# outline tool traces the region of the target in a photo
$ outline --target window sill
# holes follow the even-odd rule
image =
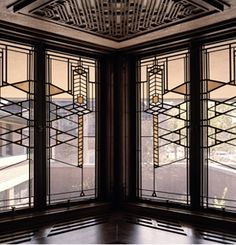
[[[26,213],[22,214],[17,213],[8,213],[7,217],[2,217],[0,220],[0,231],[15,230],[25,228],[32,228],[47,224],[64,219],[64,220],[74,218],[77,216],[79,217],[83,217],[95,215],[100,213],[109,212],[111,209],[111,204],[103,202],[92,202],[94,203],[80,204],[76,205],[67,207],[49,208],[44,211],[38,211],[30,210]]]
[[[143,202],[127,202],[122,204],[122,210],[132,213],[145,215],[146,216],[156,217],[160,219],[177,220],[182,222],[191,223],[200,227],[212,228],[222,230],[226,229],[230,231],[235,232],[236,222],[236,214],[232,213],[225,213],[215,212],[211,210],[206,209],[198,211],[194,211],[185,208],[167,207],[156,204],[152,204]]]

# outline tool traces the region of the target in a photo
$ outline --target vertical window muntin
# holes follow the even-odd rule
[[[235,121],[234,123],[235,113],[235,87],[235,72],[236,68],[235,63],[236,42],[232,41],[225,41],[223,42],[204,46],[202,51],[203,69],[203,74],[201,86],[202,113],[201,115],[202,137],[202,142],[203,182],[202,186],[203,206],[206,207],[230,211],[235,211],[236,205],[235,186],[236,169],[234,161],[234,154],[235,150],[234,135]]]
[[[95,198],[97,193],[96,186],[96,163],[97,159],[96,132],[96,121],[97,107],[96,98],[98,90],[97,87],[97,61],[93,59],[78,57],[71,55],[62,54],[53,52],[47,52],[47,105],[48,115],[47,124],[48,142],[47,146],[48,156],[48,204],[69,201],[75,201]],[[55,171],[53,175],[53,166],[56,160],[59,164],[63,164],[70,167],[59,173],[57,177]],[[58,159],[59,152],[65,150],[68,145],[71,148],[72,154],[66,152],[60,156],[64,159]],[[56,95],[52,95],[52,90],[57,87],[64,90]],[[63,139],[58,138],[64,134],[64,137],[73,137],[66,142],[62,143]],[[74,180],[74,183],[71,183],[66,187],[59,183]],[[63,147],[58,153],[57,149],[60,145]],[[80,84],[76,84],[76,80],[81,79]],[[60,80],[60,75],[64,76],[64,80]],[[56,120],[53,119],[55,116],[62,119]],[[68,129],[63,128],[63,123]],[[61,141],[58,146],[56,141]],[[55,126],[55,121],[59,124]],[[67,122],[62,122],[63,119]],[[53,140],[55,144],[53,147]]]
[[[2,188],[0,195],[0,210],[3,211],[33,207],[33,198],[34,194],[33,189],[33,172],[34,162],[33,158],[34,146],[34,64],[34,49],[29,46],[15,44],[1,41],[0,44],[1,63],[0,68],[1,72],[0,77],[0,125],[1,155],[0,174],[3,174],[0,178],[0,185]]]
[[[181,51],[171,54],[161,55],[143,59],[138,62],[138,81],[137,85],[138,95],[138,107],[139,141],[138,151],[139,161],[139,197],[145,199],[189,204],[189,185],[188,181],[189,175],[188,171],[189,159],[189,55],[188,51]],[[165,168],[170,168],[171,164],[177,165],[180,159],[177,154],[182,155],[184,169],[180,173],[184,175],[179,179],[172,181],[172,189],[183,181],[182,186],[178,191],[171,191],[165,188],[163,184],[167,186],[173,176],[170,175],[171,171],[164,173]],[[165,159],[169,154],[168,149],[162,150],[166,147],[175,149],[176,155],[174,160],[169,162]],[[182,126],[171,125],[167,129],[165,124],[168,120],[172,120],[174,124],[179,121]],[[153,85],[155,87],[161,86],[159,93],[151,91]],[[153,84],[152,80],[159,84],[150,85],[150,80]],[[174,80],[178,76],[182,78],[178,81]],[[176,142],[172,137],[177,137]],[[173,67],[179,66],[179,70]],[[169,92],[169,99],[166,97]],[[168,140],[165,136],[170,137]],[[148,179],[152,181],[147,182]]]

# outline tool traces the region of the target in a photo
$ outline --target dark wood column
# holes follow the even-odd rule
[[[43,44],[40,43],[35,46],[35,104],[34,113],[35,131],[34,136],[35,134],[34,144],[35,148],[34,167],[34,197],[35,209],[39,210],[43,210],[46,206],[46,146],[46,107],[45,84],[45,77],[46,79],[45,70],[45,48]]]
[[[127,159],[126,163],[127,167],[127,174],[126,172],[127,180],[127,199],[130,201],[135,201],[138,196],[138,190],[137,188],[139,184],[139,179],[138,177],[139,173],[139,169],[137,159],[138,155],[137,154],[137,150],[139,147],[138,143],[139,141],[138,126],[139,122],[137,119],[136,106],[137,98],[137,89],[136,82],[137,80],[136,75],[137,77],[136,59],[131,55],[127,57],[128,64],[127,62],[127,69],[126,90],[127,94],[126,107],[126,126],[127,130],[126,135],[126,140],[127,144],[126,145]]]
[[[192,42],[190,49],[190,187],[191,209],[194,210],[200,210],[201,180],[201,149],[200,145],[201,141],[200,142],[201,137],[200,118],[200,90],[201,72],[200,74],[201,68],[201,48],[200,44],[196,42]]]
[[[115,208],[119,207],[121,202],[128,196],[132,194],[135,198],[136,184],[136,177],[135,173],[136,169],[135,154],[136,149],[135,136],[135,62],[125,55],[120,53],[114,53],[107,56],[101,60],[101,95],[100,106],[101,110],[100,125],[100,155],[99,174],[100,178],[99,185],[99,200],[111,200]]]
[[[135,60],[132,55],[127,55],[123,53],[117,53],[114,57],[114,64],[113,62],[114,70],[114,192],[113,199],[115,206],[119,206],[120,203],[125,200],[135,200],[137,197],[137,188],[136,188],[138,179],[137,177],[136,146],[136,81],[136,65]]]
[[[100,75],[99,82],[100,80],[99,99],[99,118],[97,127],[97,131],[99,144],[99,160],[97,176],[98,194],[98,199],[104,201],[111,200],[112,192],[113,175],[114,159],[114,113],[114,96],[113,65],[113,61],[112,56],[108,55],[101,58],[99,67],[100,71]]]
[[[123,78],[124,74],[124,60],[122,56],[118,53],[113,55],[113,79],[114,85],[113,89],[114,97],[114,158],[113,173],[114,177],[113,182],[113,197],[112,199],[114,207],[119,207],[121,200],[123,196],[124,188],[124,184],[122,176],[123,169],[124,137],[123,138],[124,123],[123,110],[125,101],[124,86],[124,82]]]

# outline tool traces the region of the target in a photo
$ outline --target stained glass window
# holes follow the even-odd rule
[[[203,168],[203,202],[204,206],[219,209],[232,210],[236,211],[236,194],[235,190],[236,184],[236,150],[236,139],[235,135],[236,131],[236,83],[235,78],[236,62],[236,42],[229,41],[203,47],[202,55],[203,57],[203,74],[201,94],[202,100],[202,116],[201,120],[202,130],[202,146]]]
[[[47,52],[47,114],[47,137],[48,141],[47,145],[48,163],[48,204],[66,201],[84,200],[90,198],[95,198],[96,194],[95,176],[96,156],[96,104],[97,82],[96,73],[97,61],[75,56],[71,56],[58,53]]]
[[[34,65],[34,51],[31,47],[9,43],[0,42],[0,210],[2,211],[12,209],[12,210],[29,207],[33,207],[33,170],[34,124]]]
[[[138,64],[138,81],[137,85],[138,95],[138,104],[139,140],[139,148],[138,150],[140,183],[139,184],[139,198],[146,199],[164,201],[170,201],[189,204],[188,177],[189,151],[189,80],[188,64],[189,56],[188,51],[184,51],[176,53],[151,57],[140,60]]]

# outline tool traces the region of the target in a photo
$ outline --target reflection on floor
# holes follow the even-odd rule
[[[187,224],[177,222],[155,219],[124,213],[110,213],[112,214],[101,215],[64,221],[30,230],[19,231],[0,235],[0,243],[28,243],[30,244],[41,243],[88,244],[86,243],[99,244],[103,243],[122,244],[147,243],[153,243],[157,244],[162,243],[169,243],[182,244],[197,243],[232,244],[236,243],[236,235],[207,230]]]

